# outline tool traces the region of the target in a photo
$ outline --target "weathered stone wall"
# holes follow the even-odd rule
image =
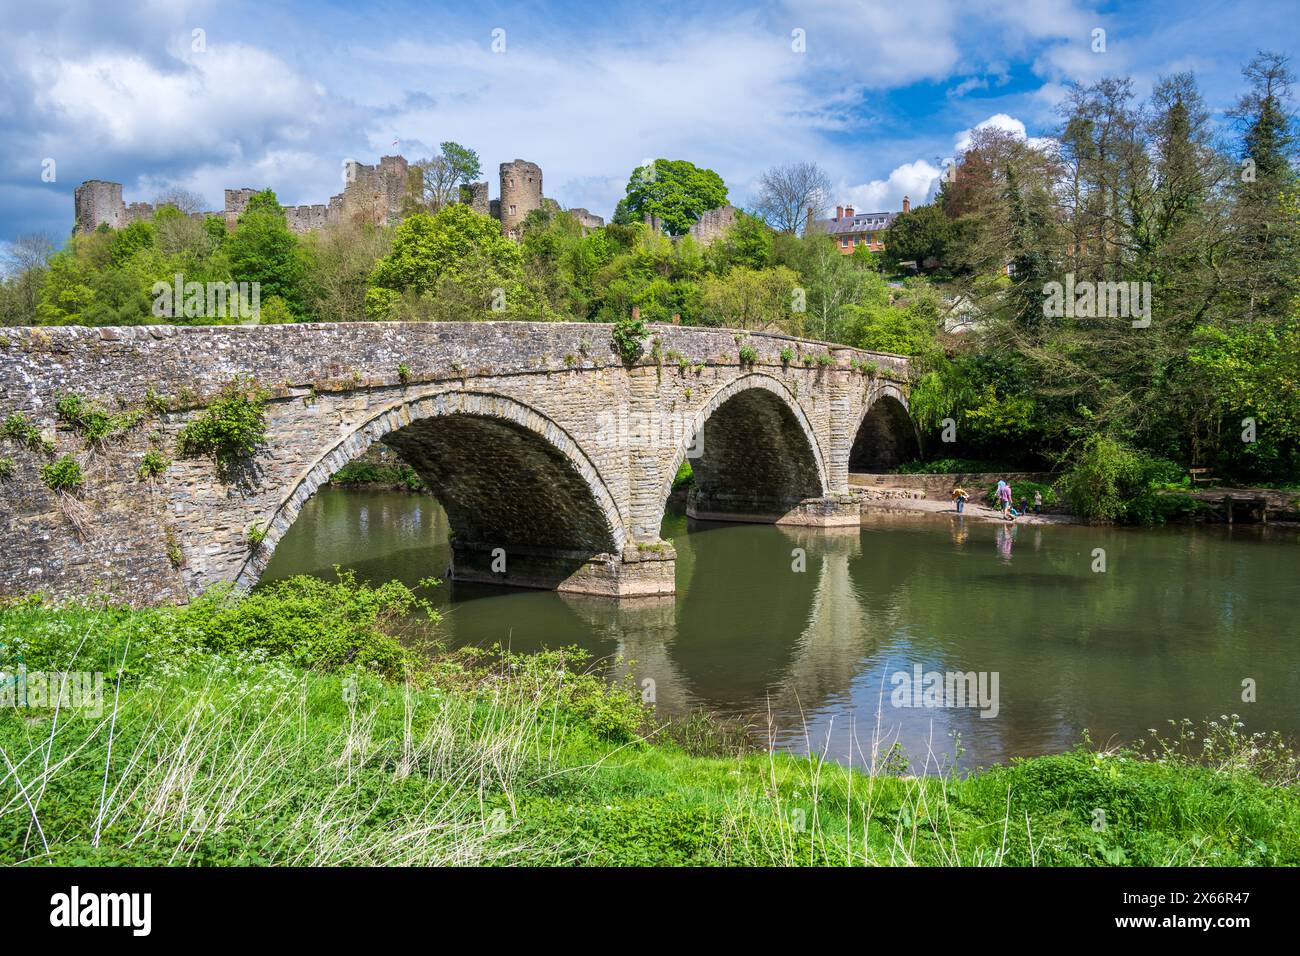
[[[708,245],[723,235],[736,221],[738,212],[737,207],[727,205],[704,212],[696,223],[691,226],[687,233],[702,245]]]
[[[90,233],[103,223],[114,229],[121,228],[127,224],[121,184],[105,181],[91,180],[82,183],[76,190],[74,199],[75,217],[75,230],[79,233]]]
[[[286,220],[291,230],[304,234],[336,222],[396,224],[407,210],[409,200],[418,183],[407,160],[400,155],[382,157],[376,166],[348,161],[344,190],[325,203],[285,207]],[[558,204],[542,196],[542,170],[537,164],[518,159],[500,165],[501,199],[490,200],[488,182],[470,183],[468,202],[475,212],[501,220],[504,234],[519,239],[519,227],[529,212],[547,205],[559,211]],[[135,221],[151,219],[156,208],[148,202],[123,203],[122,184],[92,179],[81,184],[75,192],[75,233],[89,233],[104,223],[117,230]],[[194,217],[221,216],[232,230],[257,190],[248,187],[224,190],[224,211],[196,213]],[[603,226],[603,219],[583,209],[573,210],[587,227]]]
[[[487,181],[471,183],[469,187],[470,197],[470,207],[475,213],[485,216],[491,215],[491,203],[489,193],[489,185]]]
[[[849,447],[868,408],[883,394],[902,395],[899,384],[850,369],[855,357],[903,377],[906,360],[771,335],[656,325],[647,355],[629,370],[614,352],[608,324],[510,323],[352,323],[263,326],[12,329],[0,336],[0,417],[22,411],[86,469],[88,485],[75,501],[63,500],[39,481],[43,455],[0,440],[0,456],[14,459],[14,477],[0,486],[0,595],[42,590],[63,596],[101,588],[142,603],[182,599],[218,581],[253,582],[305,501],[334,471],[381,439],[397,450],[432,484],[466,547],[547,550],[549,563],[524,564],[528,583],[546,584],[566,553],[581,566],[574,573],[598,593],[658,593],[671,586],[671,549],[657,539],[665,502],[692,435],[703,429],[705,456],[715,441],[730,494],[787,503],[803,490],[837,496],[848,492]],[[268,441],[240,475],[223,479],[207,459],[175,460],[157,480],[139,479],[139,464],[150,447],[172,455],[177,434],[235,376],[250,376],[270,390]],[[56,423],[55,402],[72,390],[112,408],[141,408],[150,389],[171,399],[171,411],[152,416],[104,449],[88,449],[80,436]],[[248,531],[256,522],[271,529],[260,548],[249,548]],[[736,484],[744,477],[780,486],[768,495]],[[741,343],[757,350],[758,362],[742,366],[737,353]],[[627,585],[616,580],[619,563],[641,575]],[[791,508],[818,524],[826,509]],[[67,515],[85,511],[84,538]],[[779,361],[783,348],[797,353],[789,367]],[[802,357],[833,355],[829,366]]]
[[[593,229],[601,227],[605,224],[603,217],[592,213],[584,207],[569,208],[568,212],[576,218],[581,225],[585,228]]]
[[[327,206],[322,204],[284,207],[287,224],[292,231],[299,233],[303,233],[323,228],[327,224],[329,217],[329,210]]]
[[[239,216],[243,214],[251,197],[255,194],[256,190],[250,188],[224,189],[224,210],[223,215],[228,229],[235,229]]]
[[[947,500],[953,487],[961,486],[971,493],[973,499],[979,499],[1001,479],[1010,482],[1014,491],[1018,483],[1025,481],[1051,485],[1059,476],[1046,472],[1008,472],[1004,473],[970,473],[924,474],[850,474],[850,486],[857,488],[880,488],[903,489],[922,497]]]

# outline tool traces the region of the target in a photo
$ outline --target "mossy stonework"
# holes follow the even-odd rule
[[[0,596],[39,591],[58,597],[102,590],[137,604],[184,600],[220,581],[253,585],[306,500],[340,468],[380,440],[416,470],[446,508],[454,533],[452,577],[617,596],[671,594],[675,553],[658,535],[674,476],[688,454],[697,477],[689,508],[699,517],[821,526],[858,524],[858,502],[847,482],[855,438],[901,447],[909,437],[881,427],[906,428],[907,359],[834,346],[829,364],[783,363],[781,354],[826,354],[826,346],[770,333],[741,334],[757,360],[741,363],[733,330],[649,325],[656,353],[681,356],[677,365],[661,366],[647,353],[629,367],[617,353],[607,324],[503,323],[348,323],[259,326],[14,329],[0,349],[0,417],[20,411],[55,443],[52,455],[5,438],[0,453],[14,461],[9,479],[0,487]],[[234,380],[252,381],[267,393],[265,442],[234,468],[217,468],[211,458],[174,456],[179,432]],[[57,418],[56,402],[73,391],[108,408],[144,408],[166,396],[169,408],[149,424],[92,446]],[[79,532],[40,475],[41,466],[66,454],[78,459],[86,478],[77,495],[89,517]],[[160,447],[170,459],[162,472],[140,481],[141,463]],[[249,549],[248,528],[267,529],[257,548]],[[863,420],[882,397],[892,411]],[[857,368],[869,361],[882,372],[868,377]]]

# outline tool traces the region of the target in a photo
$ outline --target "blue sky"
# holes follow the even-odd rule
[[[547,196],[609,216],[633,168],[649,157],[685,158],[720,172],[739,206],[750,202],[759,173],[772,164],[811,159],[828,169],[839,201],[866,211],[898,208],[904,193],[918,201],[933,190],[940,170],[970,128],[989,122],[1034,136],[1051,135],[1067,84],[1115,74],[1133,76],[1141,94],[1163,73],[1195,69],[1210,107],[1221,114],[1242,90],[1239,68],[1259,47],[1293,53],[1300,30],[1294,2],[1077,3],[1072,0],[911,0],[796,0],[768,3],[479,3],[241,3],[180,0],[122,3],[111,0],[0,0],[0,241],[39,230],[61,243],[70,231],[76,184],[94,178],[123,182],[126,201],[150,200],[174,186],[192,190],[219,210],[224,187],[273,187],[285,204],[324,202],[341,188],[342,163],[397,152],[417,160],[448,138],[477,149],[495,197],[497,164],[520,157],[542,165]],[[1105,52],[1093,52],[1093,29],[1106,30]],[[54,181],[41,179],[46,159],[54,159]],[[504,31],[504,51],[493,52],[494,30]]]

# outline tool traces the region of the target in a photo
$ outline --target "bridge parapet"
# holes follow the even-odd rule
[[[12,476],[0,487],[0,595],[42,590],[59,596],[107,589],[138,603],[183,599],[218,581],[254,582],[306,499],[338,468],[375,441],[384,441],[417,465],[461,530],[463,577],[496,574],[469,543],[492,548],[494,535],[505,552],[536,557],[550,548],[557,560],[520,561],[539,576],[514,583],[567,585],[560,568],[574,566],[572,587],[610,594],[661,593],[672,588],[671,551],[658,537],[672,477],[683,459],[698,464],[701,489],[693,505],[700,516],[829,524],[857,520],[847,499],[850,450],[867,410],[886,393],[906,402],[907,359],[773,334],[652,325],[645,355],[629,369],[614,350],[609,324],[501,323],[360,323],[205,327],[21,328],[0,332],[0,418],[20,412],[53,444],[54,456],[72,455],[87,477],[80,490],[56,493],[40,480],[51,455],[15,440],[0,440],[0,456],[12,459]],[[269,390],[267,440],[243,475],[226,481],[207,460],[177,458],[157,477],[141,478],[140,465],[150,450],[172,457],[177,433],[235,377],[247,377]],[[55,415],[58,398],[78,392],[108,409],[145,410],[149,394],[165,396],[170,406],[109,441],[93,446]],[[687,458],[697,435],[704,438],[701,458]],[[256,527],[269,529],[260,544],[249,544]]]

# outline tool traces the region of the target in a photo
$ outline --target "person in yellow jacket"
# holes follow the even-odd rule
[[[965,502],[969,499],[969,495],[964,489],[959,486],[954,486],[951,493],[951,497],[956,505],[956,511],[963,514]]]

